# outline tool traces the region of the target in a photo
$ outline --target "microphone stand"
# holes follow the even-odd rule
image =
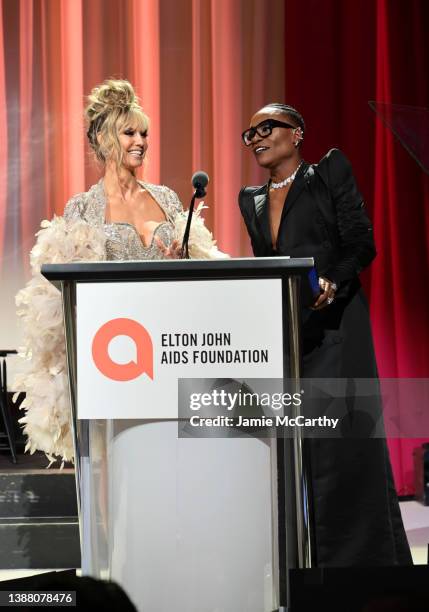
[[[201,198],[205,196],[206,192],[204,188],[197,186],[194,193],[189,207],[188,216],[187,222],[183,238],[182,243],[180,254],[180,259],[189,259],[189,249],[188,245],[192,218],[194,210],[195,202],[196,198]]]

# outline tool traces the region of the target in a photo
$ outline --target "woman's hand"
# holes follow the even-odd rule
[[[180,244],[178,240],[173,241],[170,247],[166,246],[159,237],[155,237],[155,242],[158,247],[164,256],[165,258],[174,259],[181,259],[181,248]]]
[[[319,310],[330,305],[334,301],[335,295],[337,288],[336,284],[326,278],[320,277],[319,280],[319,285],[322,290],[322,292],[319,296],[316,301],[311,308],[313,310]]]

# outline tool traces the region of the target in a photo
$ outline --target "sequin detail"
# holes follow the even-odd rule
[[[156,201],[165,214],[167,220],[161,223],[155,228],[150,245],[144,245],[135,227],[128,223],[105,223],[106,200],[103,179],[94,185],[86,192],[78,194],[69,200],[64,211],[64,217],[68,222],[80,217],[90,224],[103,227],[106,237],[106,260],[122,260],[165,259],[164,255],[155,242],[155,237],[159,238],[168,248],[176,237],[174,221],[177,214],[183,210],[182,205],[176,193],[168,187],[145,183],[140,183]]]

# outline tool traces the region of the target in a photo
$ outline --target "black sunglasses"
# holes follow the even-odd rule
[[[251,145],[252,141],[257,133],[261,138],[271,135],[272,131],[274,127],[278,127],[296,129],[298,127],[287,123],[272,119],[267,119],[258,124],[257,126],[249,128],[242,133],[242,139],[245,145],[247,146]]]

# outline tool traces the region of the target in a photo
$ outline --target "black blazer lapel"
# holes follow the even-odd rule
[[[283,208],[278,233],[278,238],[281,234],[282,226],[287,216],[295,204],[302,191],[306,186],[308,179],[308,171],[310,167],[308,163],[304,162],[303,163],[296,176],[287,195]]]
[[[296,203],[297,199],[306,185],[307,179],[307,172],[309,168],[309,164],[304,161],[296,176],[287,195],[283,209],[282,214],[282,218],[288,215],[294,204]]]
[[[265,240],[271,247],[272,245],[268,204],[267,189],[267,185],[264,185],[257,193],[253,195],[255,212],[262,234]]]

